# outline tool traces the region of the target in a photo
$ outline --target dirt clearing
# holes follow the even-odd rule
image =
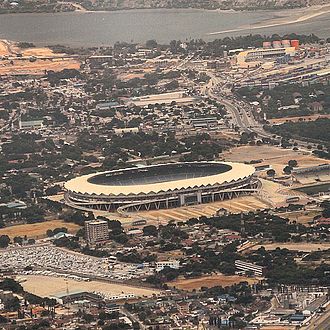
[[[236,275],[228,276],[221,274],[217,275],[203,276],[198,278],[188,279],[179,279],[175,281],[169,282],[167,284],[168,286],[173,287],[184,290],[191,291],[194,289],[199,289],[202,287],[208,287],[208,288],[216,286],[220,286],[224,287],[234,285],[244,281],[250,284],[258,283],[258,279],[245,277]]]
[[[139,297],[143,297],[144,296],[149,297],[155,294],[159,294],[160,290],[130,286],[120,283],[116,284],[98,281],[80,282],[65,278],[44,276],[40,275],[25,275],[26,281],[22,282],[21,284],[26,291],[44,297],[54,296],[64,294],[68,291],[72,293],[77,291],[100,292],[104,294],[115,295],[123,293],[132,293]]]
[[[72,223],[68,223],[61,220],[53,220],[51,221],[46,221],[41,223],[29,224],[17,225],[0,229],[0,235],[7,235],[11,238],[18,236],[24,237],[25,235],[29,238],[39,239],[46,237],[46,231],[49,229],[53,229],[62,227],[66,227],[69,233],[75,234],[80,227],[77,225]]]
[[[263,246],[266,250],[274,250],[277,248],[281,248],[281,249],[285,248],[289,250],[294,250],[308,252],[316,251],[321,250],[325,250],[330,249],[330,243],[272,243],[270,244],[264,244],[256,245],[251,248],[251,250],[256,250]]]

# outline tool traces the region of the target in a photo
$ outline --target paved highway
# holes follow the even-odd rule
[[[230,83],[226,77],[216,77],[213,73],[207,72],[211,79],[208,85],[202,89],[202,93],[203,93],[211,98],[215,99],[226,107],[227,113],[228,111],[232,118],[232,123],[237,126],[243,131],[248,132],[252,132],[256,133],[259,138],[266,138],[273,139],[273,134],[266,132],[263,128],[262,124],[256,121],[252,113],[250,105],[240,100],[234,99],[231,89],[227,87]],[[295,139],[300,150],[307,152],[312,152],[307,147],[312,144],[315,149],[317,147],[311,143],[300,140]],[[275,138],[280,143],[282,138]]]

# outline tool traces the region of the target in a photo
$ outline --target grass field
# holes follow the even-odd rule
[[[70,233],[75,234],[80,227],[77,225],[72,223],[68,223],[61,220],[53,220],[51,221],[47,221],[40,223],[19,225],[3,228],[0,229],[0,235],[7,235],[11,238],[14,238],[15,236],[19,236],[23,237],[25,235],[29,238],[39,239],[46,237],[46,231],[49,229],[53,229],[61,227],[66,227]]]
[[[259,282],[254,278],[250,278],[236,275],[228,276],[220,274],[215,275],[205,276],[197,278],[189,279],[179,279],[166,284],[171,287],[175,287],[182,290],[192,291],[194,289],[198,290],[202,287],[208,287],[208,288],[216,286],[220,286],[224,287],[229,286],[240,283],[245,281],[251,284]]]

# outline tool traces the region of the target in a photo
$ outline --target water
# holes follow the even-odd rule
[[[173,39],[181,40],[201,38],[205,40],[210,40],[226,36],[245,35],[250,33],[271,34],[276,33],[283,34],[291,32],[310,34],[314,33],[322,37],[330,37],[330,13],[319,16],[307,21],[295,24],[250,30],[249,27],[243,31],[214,35],[208,35],[213,32],[235,29],[242,26],[247,26],[259,22],[266,22],[282,13],[278,11],[234,12],[208,11],[204,10],[167,10],[161,9],[159,10],[138,10],[107,12],[66,13],[48,14],[22,14],[0,15],[0,38],[18,41],[27,41],[39,44],[64,44],[77,46],[110,45],[118,41],[126,41],[143,42],[150,39],[155,39],[160,42],[165,43]]]

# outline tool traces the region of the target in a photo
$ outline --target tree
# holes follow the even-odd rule
[[[1,235],[0,238],[0,248],[7,248],[10,242],[10,239],[8,235]]]
[[[158,44],[156,40],[149,40],[147,41],[146,42],[146,48],[150,49],[157,48]]]
[[[143,235],[146,236],[152,236],[157,237],[158,235],[158,231],[156,226],[152,225],[148,225],[143,228]]]
[[[94,316],[92,314],[84,313],[82,316],[82,318],[88,323],[92,323],[90,322],[94,321]]]
[[[19,293],[23,292],[23,288],[19,283],[14,280],[10,278],[6,278],[1,281],[0,284],[0,289],[3,290],[7,291],[11,291],[15,293]]]
[[[5,302],[5,309],[11,311],[17,311],[20,307],[20,303],[18,298],[16,297],[11,297],[13,298],[6,299]]]
[[[0,324],[7,323],[9,320],[1,315],[0,316]]]
[[[14,243],[21,245],[22,245],[23,239],[23,238],[19,236],[15,236],[17,237],[14,237],[13,242],[14,240]]]
[[[298,164],[299,163],[295,160],[289,160],[288,162],[288,166],[292,167],[296,167]]]
[[[65,227],[58,227],[60,228],[55,228],[53,231],[53,235],[55,235],[59,233],[67,233],[68,231],[69,230]]]
[[[272,177],[274,177],[276,173],[274,169],[269,169],[267,172],[267,176]]]
[[[46,232],[47,237],[52,237],[54,234],[52,230],[50,229],[49,228]]]
[[[283,172],[286,174],[291,174],[293,168],[290,166],[288,165],[284,167]]]

